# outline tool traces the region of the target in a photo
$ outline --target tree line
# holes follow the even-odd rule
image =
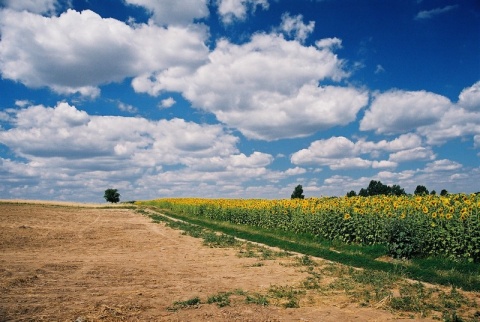
[[[398,196],[407,195],[404,189],[398,185],[394,185],[390,186],[381,183],[381,181],[371,180],[367,188],[361,188],[358,194],[353,190],[352,190],[346,194],[347,197],[360,196],[366,197],[370,196],[383,195],[391,195]],[[429,195],[427,194],[435,195],[437,194],[435,190],[430,191],[423,185],[417,185],[413,195]],[[440,193],[441,196],[449,195],[447,189],[442,189]]]

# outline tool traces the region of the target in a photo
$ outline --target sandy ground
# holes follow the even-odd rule
[[[288,265],[292,258],[267,260],[258,265],[259,258],[242,258],[238,256],[238,250],[226,248],[210,248],[202,245],[202,240],[183,235],[178,231],[153,222],[148,218],[131,210],[114,207],[103,209],[94,206],[67,204],[54,205],[41,202],[33,204],[0,202],[0,321],[247,321],[386,321],[399,319],[399,316],[385,310],[368,307],[360,307],[342,294],[311,298],[298,308],[287,309],[276,305],[261,306],[256,304],[246,304],[243,298],[232,296],[232,305],[224,307],[206,303],[208,296],[240,289],[251,294],[264,292],[272,285],[296,285],[307,276],[298,266]],[[198,296],[203,304],[174,311],[168,309],[177,301],[184,301]]]

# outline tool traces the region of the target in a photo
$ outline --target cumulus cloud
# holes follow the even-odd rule
[[[372,103],[365,113],[364,117],[360,122],[360,130],[371,130],[383,134],[392,134],[412,131],[426,139],[426,143],[432,145],[442,144],[451,139],[480,135],[480,81],[462,90],[457,103],[452,103],[447,97],[424,91],[411,92],[398,90],[394,90],[379,94],[376,94]],[[473,147],[477,147],[475,139]]]
[[[480,111],[480,80],[470,87],[466,88],[460,93],[459,98],[458,105],[466,109],[476,111]]]
[[[342,61],[328,48],[305,47],[297,41],[289,41],[277,34],[255,34],[250,41],[241,45],[234,44],[225,39],[220,40],[214,50],[210,53],[208,62],[190,76],[180,71],[142,78],[133,82],[134,88],[138,91],[155,95],[164,90],[173,90],[181,92],[195,107],[214,114],[219,121],[239,130],[246,136],[254,139],[273,140],[291,137],[302,137],[334,126],[347,124],[355,120],[358,111],[368,103],[368,93],[351,87],[329,86],[318,86],[318,82],[328,79],[339,81],[348,75],[342,68]]]
[[[268,0],[217,0],[218,12],[224,24],[228,24],[233,23],[236,19],[241,21],[246,19],[248,12],[255,12],[258,7],[265,10],[269,8],[269,4]]]
[[[235,147],[238,138],[224,133],[222,127],[218,125],[200,125],[179,119],[152,121],[137,117],[99,116],[92,116],[66,103],[59,103],[56,107],[32,106],[28,108],[19,110],[16,114],[13,128],[9,130],[0,132],[0,142],[10,147],[15,153],[24,157],[56,157],[66,159],[84,159],[101,156],[117,159],[127,157],[141,163],[153,166],[163,163],[182,163],[185,156],[206,157],[210,155],[228,156],[237,151]]]
[[[412,134],[408,134],[391,141],[384,140],[377,142],[366,141],[362,139],[354,142],[344,137],[334,137],[323,140],[319,140],[312,142],[308,148],[295,152],[291,157],[291,163],[299,165],[327,166],[334,170],[353,168],[392,168],[398,166],[398,163],[410,160],[407,156],[411,156],[415,150],[417,152],[429,150],[418,146],[421,144],[421,139],[417,136]],[[382,154],[388,153],[393,151],[397,151],[390,154],[389,160],[370,160],[359,157],[366,154],[370,154],[370,157],[378,157]],[[425,155],[420,159],[426,159]],[[427,155],[430,157],[434,155]]]
[[[287,36],[292,37],[297,40],[303,43],[312,32],[314,31],[315,23],[314,21],[310,21],[307,26],[303,21],[303,15],[292,16],[288,13],[282,14],[282,20],[280,28]]]
[[[460,94],[458,102],[455,104],[451,104],[447,110],[441,115],[440,119],[434,123],[419,127],[416,131],[427,138],[427,143],[437,145],[442,144],[451,139],[458,138],[465,138],[471,136],[475,137],[475,136],[480,134],[480,96],[479,92],[480,88],[480,82],[478,82],[473,85],[464,89]],[[476,146],[474,138],[474,147]]]
[[[91,115],[63,101],[52,108],[38,105],[10,111],[9,130],[0,129],[0,143],[5,145],[24,162],[0,158],[0,178],[5,187],[24,186],[39,188],[39,197],[60,199],[64,197],[71,200],[85,199],[96,200],[94,195],[115,181],[117,188],[148,197],[151,192],[151,198],[157,197],[162,187],[175,187],[171,191],[181,190],[185,194],[211,193],[216,196],[215,187],[219,184],[229,186],[233,181],[240,185],[247,181],[263,180],[268,183],[303,173],[303,169],[297,168],[284,171],[272,171],[267,168],[274,160],[270,154],[255,151],[249,155],[239,152],[237,148],[238,138],[228,133],[219,125],[199,124],[178,119],[152,121],[139,117],[101,116]],[[20,187],[18,191],[9,190],[4,196],[19,197],[23,191]],[[241,188],[237,193],[248,193]]]
[[[184,0],[180,1],[176,0],[164,0],[160,1],[156,0],[126,0],[126,3],[139,6],[145,7],[148,11],[152,13],[152,18],[156,24],[161,26],[166,25],[182,25],[191,23],[196,19],[206,18],[209,14],[208,4],[208,0]]]
[[[460,163],[446,159],[441,159],[443,160],[437,160],[433,162],[427,164],[424,170],[425,172],[436,173],[442,171],[458,171],[462,166]]]
[[[133,77],[154,71],[166,70],[173,68],[194,69],[205,61],[208,51],[204,43],[207,36],[204,29],[197,27],[172,27],[166,28],[143,24],[133,27],[114,19],[105,19],[90,10],[80,12],[69,10],[56,17],[45,17],[24,11],[18,12],[6,9],[0,11],[0,30],[2,37],[0,44],[0,70],[3,78],[19,81],[29,87],[48,87],[57,92],[65,94],[79,93],[94,97],[99,95],[98,85],[121,81],[127,77]]]
[[[421,126],[433,124],[442,118],[443,114],[448,110],[452,103],[446,97],[436,94],[424,91],[412,91],[393,90],[376,95],[370,107],[365,113],[365,115],[360,122],[360,131],[373,130],[377,133],[389,134],[402,133],[407,133]]]
[[[389,161],[398,162],[396,163],[416,160],[431,160],[435,159],[436,156],[432,150],[428,147],[419,147],[411,149],[410,149],[397,152],[390,154]]]

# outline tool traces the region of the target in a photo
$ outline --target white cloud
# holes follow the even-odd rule
[[[355,150],[359,153],[372,153],[376,154],[378,150],[389,151],[397,151],[409,149],[414,148],[421,146],[422,141],[420,136],[412,133],[408,133],[399,136],[391,141],[383,140],[376,142],[370,141],[366,141],[363,139],[359,139],[355,144]]]
[[[441,159],[443,160],[437,160],[433,162],[427,164],[424,170],[425,172],[436,173],[440,172],[441,171],[457,171],[463,167],[460,163],[446,159]]]
[[[124,103],[122,102],[118,102],[118,108],[122,111],[130,113],[137,113],[138,111],[139,110],[135,107],[129,104]]]
[[[288,13],[282,14],[282,20],[280,28],[287,36],[292,37],[297,40],[303,43],[312,32],[314,31],[315,23],[314,21],[310,21],[307,26],[303,21],[303,15],[292,16]]]
[[[480,112],[480,81],[479,81],[470,87],[466,88],[460,93],[459,98],[458,105],[468,110],[475,110]]]
[[[19,155],[26,157],[56,157],[66,159],[87,159],[97,157],[106,157],[116,159],[122,159],[126,156],[137,163],[153,166],[164,164],[187,164],[186,157],[207,157],[211,155],[228,156],[237,151],[235,147],[238,138],[224,133],[222,127],[217,125],[200,125],[179,119],[152,121],[137,117],[99,116],[92,116],[66,103],[60,103],[55,107],[34,106],[17,111],[13,129],[0,132],[0,142],[8,146]]]
[[[396,163],[416,160],[431,160],[435,159],[436,156],[432,150],[428,147],[419,147],[411,149],[410,149],[397,152],[390,154],[389,161],[398,162]]]
[[[326,38],[316,41],[315,44],[319,49],[325,49],[332,48],[330,49],[342,48],[342,40],[338,38],[334,37],[335,38]]]
[[[304,174],[306,173],[306,170],[304,168],[296,167],[294,168],[290,168],[285,171],[285,174],[290,176],[290,175],[292,176]]]
[[[169,108],[173,106],[177,102],[172,97],[168,97],[168,98],[161,100],[160,104],[159,105],[160,108]]]
[[[157,24],[161,26],[166,25],[182,25],[192,23],[196,19],[205,18],[209,16],[208,1],[206,0],[184,0],[180,1],[176,0],[164,0],[160,1],[156,0],[125,0],[127,4],[142,6],[152,13],[152,18],[155,22]]]
[[[185,195],[218,196],[219,187],[226,185],[222,192],[231,196],[255,197],[252,191],[247,191],[244,184],[249,181],[256,182],[258,186],[269,186],[273,182],[303,173],[305,169],[295,168],[284,171],[272,171],[267,168],[273,161],[273,155],[256,151],[248,155],[239,152],[237,148],[238,138],[228,133],[219,125],[199,124],[178,119],[153,121],[138,117],[102,116],[91,115],[66,103],[59,103],[54,108],[40,105],[15,110],[14,117],[10,119],[11,127],[7,130],[0,129],[0,142],[25,161],[16,161],[0,158],[0,179],[4,190],[1,195],[14,198],[24,196],[26,192],[36,194],[37,198],[77,200],[101,200],[101,191],[114,184],[125,195],[154,198],[169,192]],[[279,191],[270,186],[272,193]]]
[[[417,130],[418,133],[426,137],[428,144],[442,144],[450,139],[459,138],[464,138],[470,136],[474,137],[480,134],[480,82],[478,82],[473,85],[464,89],[460,94],[457,104],[453,104],[443,113],[437,122],[420,127]]]
[[[373,130],[377,133],[392,134],[409,132],[421,126],[433,124],[439,120],[452,104],[446,97],[424,91],[409,91],[393,90],[385,93],[377,94],[369,109],[365,112],[365,116],[360,123],[360,131]]]
[[[442,144],[451,139],[465,137],[471,135],[476,135],[480,133],[480,113],[471,112],[461,108],[454,106],[444,113],[439,121],[430,125],[421,127],[418,129],[418,133],[426,137],[427,143],[437,145]]]
[[[145,91],[151,94],[157,94],[162,90],[174,90],[182,92],[185,98],[191,101],[194,107],[213,113],[218,120],[241,131],[247,138],[270,140],[291,137],[302,137],[338,125],[344,125],[354,121],[358,112],[368,101],[368,93],[350,87],[318,86],[318,82],[327,79],[338,81],[348,75],[342,68],[342,62],[329,48],[321,49],[303,46],[297,41],[287,41],[281,35],[271,34],[255,34],[250,42],[240,45],[233,44],[224,39],[219,41],[215,49],[210,54],[208,63],[200,67],[193,75],[189,76],[179,71],[179,75],[163,73],[155,80],[146,77],[133,84],[137,91]]]
[[[385,168],[396,168],[398,165],[398,163],[393,161],[387,160],[383,160],[379,161],[373,161],[371,166],[375,169],[380,168],[378,169]]]
[[[257,7],[260,7],[265,10],[269,8],[269,4],[268,0],[217,0],[218,12],[224,24],[228,24],[232,23],[236,20],[245,20],[249,11],[254,13]]]
[[[291,163],[299,165],[329,166],[333,170],[352,168],[390,168],[398,166],[398,163],[415,159],[430,159],[434,156],[430,149],[421,147],[421,140],[419,136],[412,134],[405,134],[391,141],[384,140],[377,142],[366,141],[363,139],[354,142],[344,137],[334,137],[324,140],[319,140],[312,142],[308,148],[295,152],[291,157]],[[390,154],[389,160],[367,160],[359,156],[369,153],[371,157],[379,158],[383,153],[397,151],[397,152]]]
[[[4,5],[8,8],[18,11],[22,11],[25,10],[34,13],[41,14],[54,13],[56,8],[57,0],[3,0],[0,4]]]
[[[458,5],[450,5],[442,8],[437,8],[429,10],[421,11],[416,15],[415,19],[417,20],[430,19],[438,15],[448,12],[457,8],[458,8]]]
[[[99,85],[123,80],[127,77],[134,77],[148,73],[175,68],[193,69],[203,63],[209,50],[204,43],[207,36],[205,30],[197,27],[175,27],[163,28],[153,25],[139,25],[132,27],[114,19],[105,19],[91,11],[78,12],[69,10],[58,17],[46,17],[26,12],[18,12],[6,9],[0,11],[0,30],[2,37],[0,44],[0,68],[3,78],[21,82],[27,86],[35,88],[47,86],[59,93],[70,94],[77,92],[85,96],[99,96]]]

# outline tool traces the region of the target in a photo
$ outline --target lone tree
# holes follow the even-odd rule
[[[107,202],[116,203],[120,201],[120,194],[119,194],[117,189],[113,189],[112,188],[105,190],[105,192],[104,197]]]
[[[297,185],[294,190],[291,196],[291,199],[304,199],[303,190],[302,185]]]
[[[425,186],[421,185],[417,185],[417,186],[414,192],[414,195],[428,195],[429,193],[428,189]]]

